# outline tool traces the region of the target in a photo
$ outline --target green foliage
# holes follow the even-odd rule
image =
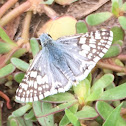
[[[49,5],[53,3],[55,1],[53,0],[48,0],[44,2],[43,1],[40,3],[44,4],[48,4]]]
[[[35,38],[31,38],[30,43],[31,49],[33,56],[34,57],[39,51],[39,46],[38,42]]]
[[[109,19],[112,15],[110,12],[102,12],[100,13],[92,14],[86,17],[86,22],[89,23],[87,24],[92,26],[100,24]]]
[[[125,83],[123,84],[122,84],[118,86],[108,90],[103,93],[99,99],[100,100],[111,100],[111,101],[115,100],[124,99],[126,96],[125,87],[126,89],[126,83]]]
[[[24,75],[26,75],[22,72],[17,72],[19,73],[15,73],[14,78],[14,79],[16,82],[21,83],[23,78],[24,78]]]
[[[120,115],[120,112],[122,104],[119,105],[119,106],[112,111],[112,113],[110,113],[110,114],[103,125],[104,126],[112,125],[117,126],[119,125],[124,126],[126,125],[126,123],[122,118]],[[112,120],[114,121],[111,121]]]
[[[47,113],[49,113],[53,108],[52,109],[52,104],[51,103],[47,103],[38,101],[36,102],[34,102],[33,105],[33,109],[34,113],[37,118],[38,122],[43,126],[54,126],[54,118],[52,114],[49,114],[49,116]],[[41,116],[44,115],[46,114],[48,115],[48,116]]]
[[[121,51],[121,48],[119,44],[114,44],[116,45],[112,45],[104,56],[103,58],[107,58],[114,57],[119,55]]]
[[[59,124],[59,126],[65,126],[70,123],[70,120],[67,118],[66,113],[61,120]],[[74,114],[77,112],[78,108],[78,105],[80,104],[76,104],[69,108],[70,111]]]
[[[18,68],[20,70],[24,71],[24,72],[28,69],[29,65],[29,64],[20,59],[16,58],[11,58],[11,60],[12,64]]]
[[[4,30],[0,27],[0,37],[3,39],[1,40],[5,40],[3,41],[7,43],[11,46],[18,46],[14,43],[15,42],[11,40]]]
[[[0,78],[4,77],[14,72],[15,68],[15,66],[14,65],[10,63],[11,64],[9,64],[4,67],[0,69]]]
[[[125,31],[126,29],[126,17],[122,16],[121,15],[118,19],[121,26]]]
[[[78,111],[76,114],[76,115],[78,118],[79,119],[88,119],[95,118],[99,115],[98,114],[94,108],[89,106],[85,106],[81,109],[83,110]]]
[[[26,105],[14,111],[12,114],[13,117],[18,117],[22,116],[30,109],[31,109],[32,106],[30,104],[26,104]]]
[[[122,6],[122,10],[125,11],[126,11],[126,2],[124,2],[124,4]]]
[[[71,93],[66,92],[64,93],[60,93],[53,95],[47,97],[43,99],[43,102],[47,102],[56,103],[61,103],[68,102],[74,100],[75,100],[74,94],[73,96]]]
[[[123,32],[122,28],[116,26],[112,28],[111,29],[112,33],[113,31],[113,44],[117,44],[117,41],[122,40],[123,42],[124,36],[124,30]],[[122,44],[121,45],[122,47]]]
[[[88,30],[86,24],[85,25],[84,21],[79,21],[76,23],[76,27],[77,33],[84,33],[88,32]]]
[[[2,42],[0,42],[0,54],[3,54],[9,52],[11,49],[9,44]]]
[[[81,126],[81,125],[76,115],[72,113],[69,109],[66,109],[65,112],[65,114],[71,123],[75,126]]]

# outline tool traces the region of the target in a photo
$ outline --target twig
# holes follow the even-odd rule
[[[29,1],[27,1],[25,2],[13,10],[7,14],[2,18],[1,18],[0,22],[0,26],[4,26],[13,19],[15,18],[24,12],[29,8],[30,8],[31,4]]]
[[[118,59],[124,61],[126,61],[126,55],[122,54],[120,54],[120,55],[116,57]]]
[[[10,100],[8,96],[2,92],[0,90],[0,96],[5,99],[7,103],[6,104],[8,109],[11,109],[12,108],[10,104]]]
[[[0,19],[4,14],[5,12],[15,4],[18,0],[8,0],[0,9]]]
[[[4,55],[3,54],[0,58],[0,68],[4,67],[6,63],[15,52],[17,49],[18,51],[18,47],[16,47],[8,53]]]
[[[126,73],[126,68],[124,67],[119,66],[115,65],[108,64],[101,61],[100,60],[97,64],[97,67],[109,69],[117,72],[122,72]]]
[[[24,20],[23,29],[21,37],[22,38],[18,40],[17,44],[20,46],[24,43],[30,42],[29,41],[29,31],[30,25],[32,14],[32,13],[30,10],[29,13],[28,11]]]
[[[51,18],[52,19],[56,19],[54,18],[58,17],[58,15],[53,9],[46,5],[42,5],[45,12],[47,16]]]

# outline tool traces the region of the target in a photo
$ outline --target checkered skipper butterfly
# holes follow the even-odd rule
[[[75,82],[80,81],[86,78],[89,73],[100,59],[101,59],[108,50],[112,42],[113,38],[113,34],[111,31],[103,30],[101,31],[91,32],[84,34],[77,34],[72,36],[68,36],[62,37],[56,40],[56,41],[51,38],[48,34],[42,34],[39,38],[41,42],[41,44],[43,48],[42,49],[34,59],[32,63],[27,71],[25,76],[22,82],[16,92],[16,100],[20,102],[31,102],[35,101],[40,100],[50,95],[56,94],[59,92],[64,92],[70,89],[70,88]]]

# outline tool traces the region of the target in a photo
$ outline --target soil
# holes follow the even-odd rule
[[[66,15],[70,15],[74,17],[78,20],[84,20],[86,16],[92,13],[108,11],[110,12],[111,5],[111,1],[109,0],[78,0],[78,1],[73,3],[69,5],[63,6],[60,5],[55,3],[52,5],[50,6],[60,15],[58,16]],[[9,88],[3,84],[1,84],[0,87],[1,87],[0,90],[3,91],[4,91],[4,93],[8,95],[11,100],[12,109],[7,109],[6,104],[6,103],[0,96],[0,101],[3,101],[2,114],[3,112],[3,126],[6,126],[7,124],[7,119],[9,115],[11,115],[12,112],[21,106],[21,105],[15,102],[14,102],[13,98],[14,100],[15,93],[12,93],[8,92]],[[49,20],[49,16],[48,18],[45,14],[42,14],[41,16],[38,14],[34,15],[33,15],[31,24],[30,29],[30,36],[36,36],[36,32],[39,28],[41,26],[48,20]],[[114,26],[119,26],[119,24],[117,20],[117,18],[113,18],[105,22],[100,25],[94,27],[90,27],[90,30],[94,30],[102,28],[109,29]],[[24,13],[20,18],[19,25],[17,29],[14,34],[14,37],[15,39],[19,37],[22,29],[21,27],[22,23],[22,19],[24,19]],[[18,86],[18,85],[14,80],[12,86],[12,87],[16,89]],[[107,1],[103,3],[104,4],[100,6],[99,3],[101,1]],[[29,54],[28,54],[21,58],[27,59],[27,58]],[[125,49],[126,51],[125,47],[123,51],[126,52]],[[4,2],[4,0],[2,4],[1,2],[1,7]],[[124,45],[126,45],[125,43]]]

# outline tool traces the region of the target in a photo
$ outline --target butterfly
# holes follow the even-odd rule
[[[113,31],[102,30],[101,31],[89,32],[85,34],[77,34],[75,35],[62,37],[56,40],[53,40],[48,34],[44,33],[39,37],[42,47],[42,49],[33,60],[33,61],[26,73],[16,92],[16,101],[21,102],[31,102],[41,100],[46,97],[50,95],[56,94],[60,92],[64,92],[69,90],[72,85],[86,78],[91,71],[95,66],[97,62],[101,59],[111,46],[113,38]]]

